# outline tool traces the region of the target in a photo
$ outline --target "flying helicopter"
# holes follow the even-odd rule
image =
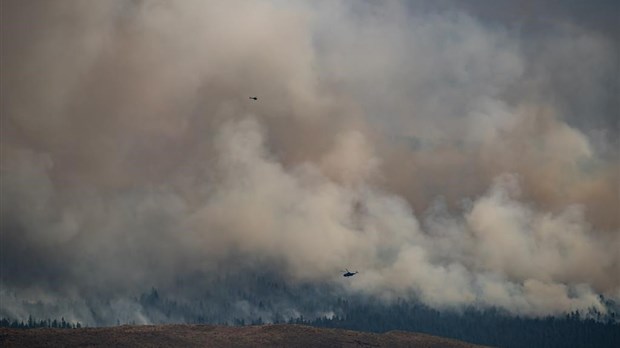
[[[258,98],[254,96],[252,96],[248,98],[251,99],[255,101],[257,101]]]
[[[343,276],[344,277],[351,277],[357,274],[358,272],[359,271],[352,272],[347,269],[345,269]]]

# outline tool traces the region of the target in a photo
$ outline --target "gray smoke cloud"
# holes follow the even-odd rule
[[[620,8],[612,2],[586,8],[587,16],[577,16],[574,2],[560,8],[542,6],[536,21],[526,15],[506,18],[506,12],[476,2],[298,3],[271,1],[181,1],[32,2],[2,1],[1,272],[1,315],[27,317],[23,303],[55,303],[54,312],[71,311],[76,319],[89,321],[90,314],[82,308],[85,299],[108,298],[107,312],[133,312],[132,321],[149,322],[134,302],[123,300],[153,285],[167,289],[177,289],[179,278],[263,266],[294,281],[336,285],[347,291],[387,299],[415,297],[436,308],[499,307],[516,314],[542,315],[594,308],[605,311],[599,295],[620,300],[620,127],[618,34],[599,19]],[[337,271],[347,266],[362,272],[343,285]]]

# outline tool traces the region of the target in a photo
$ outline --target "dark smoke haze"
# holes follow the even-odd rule
[[[2,1],[1,155],[1,316],[26,317],[25,303],[40,302],[56,313],[73,313],[75,319],[88,321],[79,308],[85,299],[104,298],[113,301],[109,311],[140,311],[127,299],[153,286],[178,294],[185,293],[178,280],[202,275],[262,268],[297,282],[339,286],[345,294],[359,293],[384,299],[414,297],[435,308],[499,307],[516,314],[543,315],[592,308],[604,311],[599,294],[620,301],[620,66],[617,2],[545,1],[293,2],[275,1]],[[361,273],[341,285],[340,268],[358,269]]]

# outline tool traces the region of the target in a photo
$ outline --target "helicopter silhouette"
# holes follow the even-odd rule
[[[347,269],[345,269],[343,276],[344,277],[351,277],[357,274],[358,272],[359,271],[352,272]]]
[[[251,99],[255,101],[257,101],[258,98],[254,96],[253,97],[249,97],[249,99]]]

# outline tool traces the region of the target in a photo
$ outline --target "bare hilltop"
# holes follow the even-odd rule
[[[273,325],[243,326],[243,327],[203,325],[124,326],[100,328],[62,329],[51,329],[47,328],[25,330],[0,328],[0,345],[4,347],[169,347],[255,347],[259,346],[272,347],[422,347],[426,348],[439,347],[449,347],[460,348],[480,346],[456,340],[417,333],[394,331],[380,334],[339,329],[320,328],[298,325],[277,324]]]

